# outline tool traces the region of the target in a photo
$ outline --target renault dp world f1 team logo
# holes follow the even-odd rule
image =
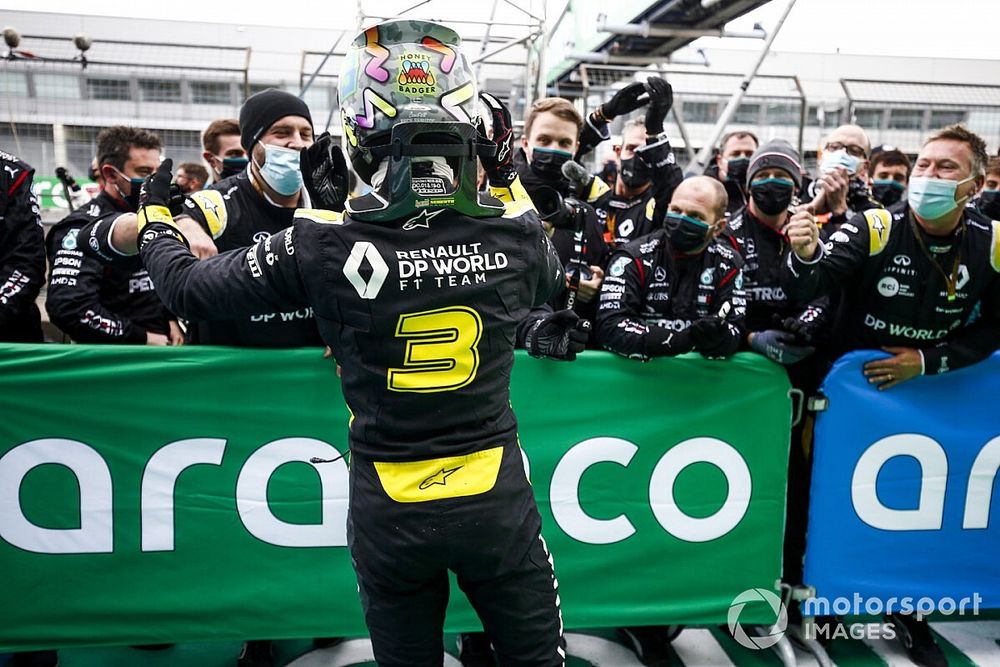
[[[787,625],[787,611],[779,596],[770,590],[759,588],[754,588],[742,592],[733,601],[730,606],[727,617],[728,628],[734,639],[741,645],[749,649],[767,649],[777,644],[783,638]],[[744,627],[739,624],[740,615],[747,604],[767,604],[774,613],[777,619],[774,625],[770,626],[768,635],[749,637]]]
[[[344,274],[362,299],[375,299],[378,295],[389,272],[388,266],[378,251],[372,243],[365,241],[358,241],[354,245],[343,269]],[[366,263],[370,269],[370,274],[367,280],[360,270]]]

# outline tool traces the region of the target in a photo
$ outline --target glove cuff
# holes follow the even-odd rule
[[[161,223],[177,228],[170,211],[168,207],[163,205],[147,205],[142,207],[137,214],[137,229],[140,234],[146,226],[153,223]]]

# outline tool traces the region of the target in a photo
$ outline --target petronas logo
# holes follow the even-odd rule
[[[362,299],[376,299],[388,274],[388,267],[381,255],[372,243],[364,241],[358,241],[354,245],[343,269],[344,274]]]

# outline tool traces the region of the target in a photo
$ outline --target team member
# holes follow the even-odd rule
[[[573,183],[562,172],[563,165],[572,159],[578,148],[583,119],[570,101],[562,98],[543,98],[535,102],[527,114],[520,147],[513,154],[513,164],[528,195],[541,202],[545,191],[555,191],[565,198],[573,198],[579,220],[564,216],[556,229],[550,229],[552,242],[558,253],[566,274],[566,286],[577,290],[574,309],[582,318],[593,321],[596,311],[596,299],[610,251],[603,237],[603,231],[592,203],[608,189],[602,182],[583,171],[583,182]],[[566,297],[559,293],[555,305],[562,307]]]
[[[805,298],[842,288],[844,303],[835,325],[836,353],[857,349],[884,349],[892,356],[865,364],[864,375],[882,391],[920,375],[940,374],[973,364],[992,354],[1000,343],[1000,223],[984,218],[973,208],[963,206],[983,184],[987,159],[984,140],[961,125],[945,127],[928,138],[918,156],[908,183],[907,203],[892,208],[867,211],[842,227],[826,246],[819,242],[815,219],[808,211],[799,212],[788,225],[788,236],[794,252],[786,261],[786,282],[789,292]],[[910,658],[921,665],[947,665],[946,659],[925,623],[905,614],[892,616]]]
[[[311,206],[300,165],[300,152],[314,144],[310,111],[302,100],[286,92],[269,89],[249,97],[241,108],[240,119],[242,149],[252,157],[250,166],[185,199],[180,211],[199,226],[211,239],[211,245],[220,252],[247,246],[290,226],[297,208]],[[307,308],[256,313],[234,320],[189,323],[188,339],[190,343],[246,347],[288,347],[321,346],[322,342],[311,310]],[[136,228],[134,219],[116,222],[112,231],[107,220],[84,229],[85,238],[92,238],[102,257],[113,259],[123,253],[136,252]],[[342,210],[346,189],[346,179],[341,186],[339,206]],[[197,253],[201,256],[215,254],[209,251]],[[331,142],[327,138],[319,151]],[[112,248],[104,248],[108,240]]]
[[[613,189],[600,197],[593,204],[603,228],[606,242],[613,248],[648,234],[662,226],[666,209],[674,189],[684,178],[677,164],[664,127],[664,121],[672,106],[673,96],[671,85],[661,78],[650,76],[645,85],[648,95],[645,118],[626,121],[622,133],[622,142],[615,150],[618,175]]]
[[[192,194],[204,188],[208,180],[208,171],[201,165],[194,163],[184,163],[178,166],[175,182],[182,193],[187,194]]]
[[[45,251],[39,209],[32,191],[34,169],[13,155],[0,151],[0,342],[42,342],[43,338],[40,322],[40,314],[35,302],[45,278]]]
[[[987,165],[984,183],[974,203],[981,213],[992,220],[1000,220],[1000,157],[991,157]]]
[[[781,287],[780,271],[783,260],[789,251],[784,232],[796,192],[801,185],[801,170],[798,154],[787,141],[777,139],[764,143],[753,155],[746,175],[750,199],[745,208],[729,220],[729,229],[739,244],[741,253],[746,263],[744,270],[747,305],[746,326],[748,347],[787,367],[803,360],[813,352],[812,339],[821,329],[829,311],[826,301],[817,301],[808,307],[789,297]]]
[[[645,360],[660,356],[673,356],[696,350],[706,357],[726,357],[736,352],[741,343],[741,327],[746,303],[743,289],[742,260],[731,237],[719,235],[724,227],[727,196],[723,186],[715,179],[702,176],[685,180],[675,191],[667,213],[667,226],[619,248],[612,257],[601,293],[597,324],[597,338],[604,347],[622,355]]]
[[[735,215],[748,202],[747,182],[746,177],[751,157],[759,146],[759,141],[756,135],[746,130],[737,130],[728,133],[722,137],[715,160],[714,174],[725,186],[729,202],[727,210],[731,215]]]
[[[814,214],[822,215],[823,220],[833,231],[855,214],[871,208],[878,208],[880,203],[873,199],[868,188],[868,157],[871,151],[870,141],[861,126],[847,124],[837,128],[825,139],[817,178],[809,184],[808,193],[811,198],[810,209]]]
[[[508,203],[476,193],[474,151],[488,160],[495,146],[478,137],[474,123],[475,82],[454,31],[425,21],[394,21],[369,28],[353,41],[339,84],[348,152],[357,174],[375,188],[371,194],[348,201],[346,215],[320,210],[300,210],[293,226],[250,247],[198,262],[185,248],[164,204],[168,164],[148,182],[149,204],[139,215],[142,256],[170,306],[192,318],[231,317],[294,305],[314,307],[322,335],[341,364],[343,393],[354,415],[350,425],[351,479],[349,539],[376,659],[380,665],[440,665],[443,659],[442,628],[448,593],[447,570],[455,571],[504,664],[562,665],[565,659],[557,592],[549,557],[539,533],[540,519],[521,461],[508,384],[516,329],[530,309],[543,303],[563,280],[561,267],[527,197],[516,180],[491,189]],[[492,184],[500,171],[486,164]]]
[[[103,129],[97,136],[99,169],[105,181],[105,188],[88,204],[76,210],[52,228],[46,240],[51,270],[45,305],[51,321],[73,340],[80,343],[118,343],[164,345],[182,343],[183,335],[173,316],[166,310],[157,295],[152,281],[136,256],[113,267],[106,267],[81,251],[86,238],[79,234],[86,223],[106,219],[110,224],[123,214],[137,210],[140,187],[143,179],[154,172],[160,163],[161,141],[155,133],[131,127],[117,126]]]
[[[239,122],[235,119],[218,119],[211,122],[202,135],[203,149],[202,157],[212,170],[213,183],[233,176],[246,169],[249,162],[246,151],[241,144],[241,134]]]
[[[903,199],[911,167],[911,163],[908,157],[900,151],[895,149],[884,149],[872,154],[869,170],[870,178],[869,183],[873,198],[885,208],[894,205]]]

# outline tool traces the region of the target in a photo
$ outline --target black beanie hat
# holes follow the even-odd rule
[[[241,145],[249,154],[254,143],[279,119],[291,115],[303,117],[312,125],[311,115],[307,105],[299,98],[289,93],[271,88],[257,93],[249,97],[244,103],[240,111],[239,121],[241,132]]]
[[[762,144],[752,156],[747,170],[746,185],[749,186],[757,172],[769,168],[779,168],[789,173],[797,188],[801,188],[802,172],[799,155],[789,142],[783,139],[773,139]]]

